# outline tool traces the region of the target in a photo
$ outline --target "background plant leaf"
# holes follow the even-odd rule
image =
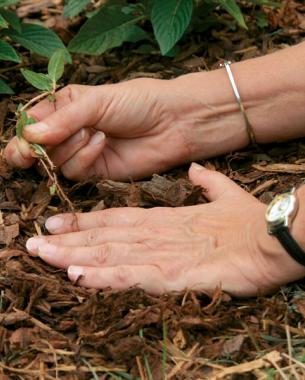
[[[21,62],[21,58],[18,55],[15,49],[8,43],[6,41],[0,40],[0,60],[6,60],[16,62],[18,63]]]
[[[84,24],[77,35],[73,38],[67,48],[72,52],[75,52],[96,55],[102,54],[104,52],[109,49],[120,46],[124,42],[134,38],[137,33],[139,37],[141,29],[141,38],[144,38],[145,32],[140,28],[134,24],[145,16],[135,17],[132,15],[124,14],[118,6],[104,6]]]
[[[8,23],[2,15],[0,13],[0,28],[8,28],[9,24]]]
[[[9,25],[19,33],[21,33],[21,23],[18,17],[15,12],[8,10],[4,9],[0,9],[0,15],[7,21]]]
[[[64,6],[64,11],[63,13],[64,17],[70,18],[74,17],[84,10],[91,0],[69,0],[68,4]]]
[[[221,5],[237,22],[240,26],[246,29],[247,29],[247,25],[246,24],[242,13],[240,8],[236,2],[235,0],[218,0],[219,5]]]
[[[15,42],[19,43],[24,47],[31,51],[46,57],[50,58],[55,51],[59,49],[66,49],[63,43],[60,39],[54,32],[39,25],[33,24],[21,24],[21,33],[19,33],[15,30],[11,30],[6,33],[8,36],[12,38]],[[71,58],[68,52],[66,50],[66,60],[71,63]]]
[[[5,7],[12,5],[17,4],[19,0],[0,0],[0,8]]]
[[[21,73],[30,84],[36,88],[43,91],[51,91],[52,89],[52,82],[51,78],[47,75],[42,73],[37,73],[27,69],[21,69]]]
[[[48,74],[52,81],[55,83],[61,78],[64,72],[65,58],[65,50],[63,49],[59,49],[52,55],[49,61],[48,68]]]
[[[193,5],[193,0],[169,0],[165,1],[161,0],[155,0],[152,10],[151,16],[151,20],[153,27],[155,36],[159,44],[162,55],[164,55],[171,50],[176,43],[182,36],[189,24],[191,20]]]
[[[0,77],[0,94],[5,94],[7,95],[14,94],[14,92]]]

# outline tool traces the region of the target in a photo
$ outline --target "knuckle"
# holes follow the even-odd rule
[[[181,278],[183,270],[183,264],[179,262],[174,263],[170,262],[165,262],[161,267],[160,265],[160,269],[164,276],[166,280],[173,282]]]
[[[102,266],[106,264],[110,261],[112,254],[112,245],[109,243],[105,243],[107,244],[104,244],[95,248],[94,255],[94,261],[97,265]]]
[[[93,246],[97,244],[98,240],[98,236],[99,232],[95,229],[90,229],[85,232],[85,246]]]
[[[113,273],[115,281],[119,287],[124,287],[132,285],[136,285],[133,281],[132,270],[131,272],[130,267],[122,265],[120,265],[113,268]]]

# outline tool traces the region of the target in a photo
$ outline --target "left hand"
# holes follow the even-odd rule
[[[67,268],[70,279],[85,287],[123,289],[133,286],[138,286],[151,293],[158,294],[170,291],[181,291],[185,289],[212,291],[218,286],[233,295],[248,296],[273,290],[283,284],[304,276],[305,270],[286,253],[276,239],[268,235],[264,217],[266,206],[238,186],[228,178],[220,173],[208,170],[194,163],[190,168],[189,175],[192,182],[206,189],[205,196],[210,200],[208,204],[187,207],[142,209],[138,208],[121,208],[81,214],[64,214],[50,218],[45,224],[52,236],[36,237],[28,240],[27,247],[31,255],[38,256],[48,263],[61,268]]]

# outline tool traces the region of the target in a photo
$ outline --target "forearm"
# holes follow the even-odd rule
[[[296,46],[262,57],[233,64],[231,68],[249,119],[254,131],[258,143],[266,143],[276,141],[282,141],[305,136],[305,68],[304,64],[305,50],[305,42]],[[239,109],[228,77],[225,68],[209,72],[190,74],[176,79],[176,84],[185,90],[183,96],[192,96],[193,102],[193,122],[190,126],[192,130],[188,137],[189,143],[192,148],[192,159],[199,159],[224,153],[245,147],[249,142],[244,121]],[[208,147],[213,146],[213,151]]]

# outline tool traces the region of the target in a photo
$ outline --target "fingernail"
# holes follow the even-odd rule
[[[49,131],[49,126],[46,124],[42,122],[39,122],[34,124],[28,125],[27,124],[24,128],[25,131],[34,134],[41,134],[46,132]]]
[[[70,142],[73,144],[77,143],[83,140],[84,140],[85,136],[85,132],[86,133],[84,128],[83,128],[71,137]]]
[[[46,221],[45,226],[49,232],[55,231],[62,227],[64,223],[64,220],[61,218],[57,216],[53,217],[51,217]]]
[[[191,168],[197,171],[201,171],[206,170],[206,168],[194,162],[191,164]]]
[[[37,237],[33,237],[33,238],[28,239],[26,243],[26,247],[30,254],[31,254],[36,256],[38,253],[38,247],[46,243],[45,239]]]
[[[75,282],[80,279],[80,277],[84,276],[85,272],[83,267],[73,266],[69,266],[67,272],[69,277],[72,282]]]
[[[94,134],[90,140],[89,145],[98,145],[102,143],[102,142],[105,138],[105,134],[103,132],[99,131]]]
[[[58,249],[57,246],[50,244],[43,244],[38,247],[38,256],[43,257],[54,256],[54,254],[56,254]]]

